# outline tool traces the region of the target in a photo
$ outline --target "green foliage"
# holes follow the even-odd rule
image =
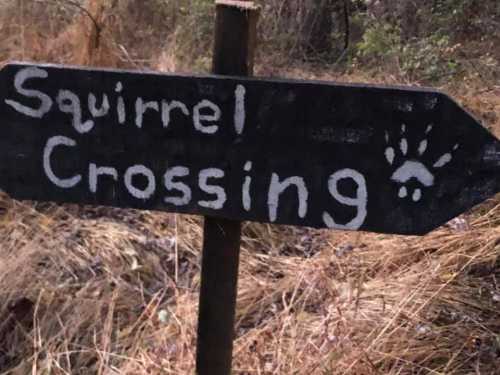
[[[365,57],[373,57],[377,58],[392,55],[399,44],[400,36],[400,32],[398,28],[388,23],[376,23],[367,27],[362,37],[362,41],[357,44],[357,49],[360,56]]]
[[[454,75],[458,71],[459,65],[450,55],[451,50],[449,36],[442,35],[435,33],[428,37],[417,39],[401,47],[400,56],[401,70],[411,78],[422,78],[435,81],[444,76]]]
[[[343,62],[355,61],[386,70],[393,74],[402,74],[411,79],[434,80],[457,73],[460,67],[454,45],[469,40],[482,41],[494,38],[500,28],[500,0],[399,0],[369,1],[361,0],[349,0],[350,39],[349,52],[344,56]],[[324,33],[330,35],[331,45],[327,51],[308,50],[311,19],[312,0],[257,0],[262,8],[259,24],[259,52],[268,57],[272,55],[276,61],[286,62],[290,59],[304,59],[308,53],[307,61],[333,62],[343,53],[345,31],[343,1],[330,0],[327,13],[331,15],[332,27]],[[185,66],[189,65],[191,69],[204,70],[208,68],[211,54],[214,19],[214,0],[151,0],[164,21],[168,34],[164,39],[172,49],[172,55]],[[136,3],[143,0],[127,0]]]
[[[441,77],[456,74],[460,66],[452,57],[453,48],[452,48],[449,36],[436,31],[427,36],[419,38],[412,38],[409,40],[403,40],[400,27],[391,24],[387,22],[376,22],[366,27],[362,39],[356,46],[357,56],[367,63],[372,63],[377,61],[377,67],[384,65],[382,62],[388,62],[392,61],[397,63],[400,71],[411,79],[417,79],[436,80]]]
[[[450,35],[472,38],[479,34],[492,33],[496,33],[500,24],[500,2],[497,0],[436,0],[431,8],[432,12],[431,16],[428,20],[429,25],[434,25],[442,31]]]

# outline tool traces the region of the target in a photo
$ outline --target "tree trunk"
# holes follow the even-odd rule
[[[332,18],[333,6],[336,1],[334,0],[307,0],[305,3],[304,15],[305,15],[301,34],[302,44],[305,54],[311,57],[319,55],[330,51],[332,46],[332,35],[333,23]]]
[[[413,0],[405,0],[398,3],[399,8],[397,11],[399,18],[401,30],[401,38],[403,41],[407,41],[414,37],[418,37],[420,20],[419,19],[419,7],[426,7],[426,1],[422,1],[418,2]]]

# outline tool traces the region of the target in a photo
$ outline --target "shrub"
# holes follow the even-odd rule
[[[399,28],[388,23],[376,23],[368,27],[367,27],[362,37],[362,41],[357,44],[358,54],[363,57],[376,57],[374,58],[386,57],[395,53],[398,49],[400,42],[400,32]]]

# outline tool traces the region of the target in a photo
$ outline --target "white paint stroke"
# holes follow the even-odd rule
[[[88,107],[91,114],[94,118],[102,117],[108,114],[110,109],[110,106],[108,96],[104,93],[102,103],[100,107],[101,108],[97,108],[97,100],[96,96],[92,93],[91,92],[88,96]]]
[[[403,198],[407,197],[408,194],[407,189],[405,186],[402,186],[399,190],[398,194],[399,198]]]
[[[388,147],[387,149],[386,147],[385,153],[386,161],[387,159],[388,163],[392,165],[394,161],[395,156],[395,152],[393,148],[392,147]]]
[[[93,163],[89,163],[89,188],[92,193],[96,193],[98,186],[98,176],[104,175],[111,176],[116,182],[118,179],[118,173],[116,169],[112,167],[97,167],[97,165]]]
[[[176,190],[183,194],[182,195],[173,197],[165,197],[164,200],[165,203],[172,204],[176,206],[181,206],[189,204],[192,198],[192,192],[190,187],[186,184],[178,181],[176,182],[173,180],[176,178],[185,177],[189,175],[190,171],[187,167],[181,166],[174,166],[176,167],[169,168],[164,175],[164,184],[167,191]]]
[[[250,187],[252,180],[251,176],[246,176],[242,187],[242,203],[243,207],[246,211],[250,211],[252,202],[250,192]],[[247,161],[244,166],[244,171],[249,172],[251,171],[252,167],[252,163],[251,161]]]
[[[45,173],[48,178],[55,186],[66,189],[71,188],[77,185],[82,179],[82,175],[76,175],[70,178],[59,178],[54,172],[51,165],[51,156],[53,151],[55,147],[60,146],[74,147],[77,145],[76,141],[70,138],[63,136],[55,136],[50,138],[49,138],[44,148],[43,155],[43,168]]]
[[[193,110],[193,120],[195,129],[203,133],[208,134],[213,134],[217,132],[218,126],[214,124],[214,125],[207,126],[201,123],[204,121],[212,123],[220,120],[221,115],[221,111],[219,107],[214,103],[208,100],[204,99],[195,106]],[[213,112],[210,114],[201,114],[202,109],[208,109]]]
[[[298,217],[303,218],[306,216],[308,207],[308,200],[309,194],[303,178],[298,176],[289,177],[282,181],[280,181],[279,175],[273,172],[268,194],[268,202],[269,218],[271,222],[275,222],[277,219],[279,204],[279,200],[280,196],[285,190],[291,186],[295,186],[297,190],[299,204],[298,213]]]
[[[424,186],[429,187],[434,184],[434,177],[432,173],[421,163],[417,161],[408,160],[400,167],[395,171],[391,177],[392,180],[401,183],[407,183],[410,179],[415,178]]]
[[[415,188],[412,198],[414,202],[416,202],[420,201],[421,197],[422,197],[422,193],[421,189],[417,188],[416,190]]]
[[[72,124],[74,128],[78,133],[83,134],[88,132],[92,130],[94,126],[94,122],[92,120],[88,120],[82,123],[82,113],[80,99],[76,94],[69,90],[60,90],[57,97],[57,101],[60,111],[64,113],[70,114],[72,118]]]
[[[442,168],[452,160],[452,155],[449,153],[447,153],[443,155],[433,164],[434,168]]]
[[[163,127],[167,129],[169,125],[171,120],[171,112],[175,109],[179,109],[185,116],[189,116],[189,111],[187,107],[184,103],[175,100],[170,102],[170,103],[164,100],[162,100],[162,119]]]
[[[427,149],[428,145],[428,143],[427,139],[425,139],[420,142],[418,150],[419,155],[423,155]]]
[[[159,111],[159,103],[156,101],[144,101],[143,98],[139,97],[136,100],[135,106],[136,112],[136,125],[138,128],[142,128],[144,116],[145,113],[148,109],[151,110]]]
[[[216,195],[216,199],[211,201],[199,201],[198,204],[203,207],[212,209],[217,210],[222,209],[227,199],[227,194],[222,186],[212,185],[208,184],[208,179],[212,178],[217,179],[225,177],[225,173],[223,170],[216,168],[209,168],[200,171],[199,176],[199,186],[201,190],[209,194]]]
[[[14,81],[14,87],[18,93],[28,98],[35,98],[41,101],[38,108],[31,108],[13,100],[7,99],[6,98],[5,103],[13,108],[18,112],[27,116],[37,118],[41,118],[48,112],[49,112],[53,104],[52,98],[46,94],[40,91],[31,89],[27,89],[23,87],[24,83],[33,78],[41,78],[46,79],[48,76],[48,72],[36,67],[28,67],[17,72]]]
[[[125,173],[124,179],[126,188],[130,194],[134,197],[138,199],[146,200],[152,197],[155,192],[156,188],[156,182],[155,177],[152,171],[148,168],[143,165],[135,165],[128,168]],[[137,175],[141,175],[147,178],[148,183],[145,189],[141,189],[138,188],[133,185],[133,177]]]
[[[235,129],[237,134],[242,134],[244,128],[246,116],[245,109],[245,98],[246,90],[243,85],[237,85],[235,92],[235,104],[234,121]]]
[[[400,149],[403,155],[406,155],[408,151],[408,143],[406,138],[402,138],[400,142]]]
[[[355,170],[351,169],[343,169],[330,176],[328,183],[329,192],[333,197],[336,200],[341,204],[357,208],[356,216],[346,224],[338,224],[329,213],[325,211],[323,214],[323,220],[327,227],[344,230],[358,230],[363,225],[367,215],[368,192],[367,191],[366,181],[363,175]],[[352,179],[356,184],[356,197],[345,196],[340,193],[338,189],[338,182],[344,179]]]

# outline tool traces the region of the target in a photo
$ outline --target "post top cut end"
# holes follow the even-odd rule
[[[256,4],[256,3],[252,1],[232,0],[216,0],[216,3],[215,1],[216,6],[223,6],[236,7],[242,10],[259,10],[260,6]]]

